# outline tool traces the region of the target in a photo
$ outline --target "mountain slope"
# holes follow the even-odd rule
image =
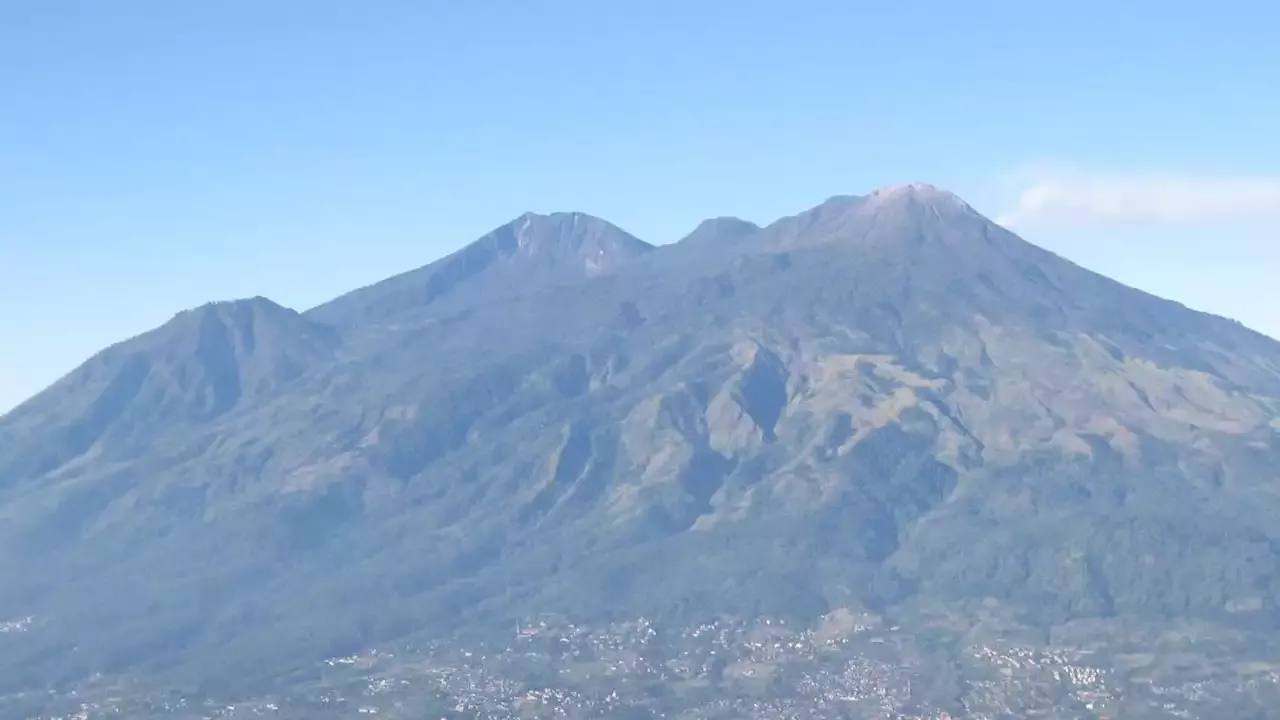
[[[189,421],[135,422],[166,442],[83,460],[72,477],[10,460],[30,481],[0,504],[1,613],[44,615],[44,624],[11,644],[11,682],[141,667],[235,681],[395,637],[483,631],[525,612],[560,611],[582,618],[647,614],[695,619],[719,612],[811,616],[842,605],[903,609],[932,602],[961,610],[984,601],[1002,603],[1044,627],[1078,616],[1193,617],[1265,628],[1280,628],[1280,536],[1271,520],[1280,509],[1280,344],[1237,325],[1125,287],[1029,245],[937,187],[910,185],[832,200],[766,227],[652,249],[598,221],[570,215],[519,219],[444,261],[334,301],[293,322],[323,335],[321,319],[344,330],[293,379],[210,412],[184,395]],[[62,408],[93,400],[64,381],[4,421],[10,459],[56,443]],[[71,637],[79,649],[73,658],[55,652]],[[175,354],[185,341],[168,339],[155,346]]]

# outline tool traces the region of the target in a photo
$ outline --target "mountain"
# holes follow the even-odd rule
[[[0,617],[37,617],[32,631],[6,639],[2,683],[27,688],[93,673],[142,672],[234,686],[320,658],[399,638],[483,633],[535,611],[586,619],[645,616],[695,621],[718,614],[814,617],[839,607],[903,613],[941,607],[958,616],[995,604],[1046,630],[1079,618],[1191,619],[1268,633],[1280,627],[1280,493],[1280,343],[1228,321],[1123,286],[1023,241],[945,190],[915,183],[840,197],[763,227],[717,219],[676,244],[655,248],[585,214],[525,215],[450,256],[299,315],[264,302],[206,307],[101,355],[0,422]]]

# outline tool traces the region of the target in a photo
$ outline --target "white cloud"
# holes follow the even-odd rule
[[[996,221],[1009,228],[1095,228],[1147,224],[1186,225],[1199,223],[1274,218],[1280,219],[1280,177],[1223,177],[1149,173],[1091,173],[1060,170],[1025,183],[1014,205],[999,216]]]

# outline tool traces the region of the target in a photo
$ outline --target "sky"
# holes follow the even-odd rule
[[[600,216],[655,244],[675,241],[707,216],[734,215],[764,223],[829,198],[912,180],[943,186],[1028,239],[1120,281],[1280,336],[1280,137],[1280,6],[1263,2],[892,2],[716,0],[378,0],[218,0],[0,0],[0,413],[33,394],[101,349],[206,301],[263,295],[298,310],[436,259],[524,212],[581,211]]]

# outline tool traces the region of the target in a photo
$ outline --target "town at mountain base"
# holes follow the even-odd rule
[[[0,635],[0,685],[6,691],[54,686],[98,674],[167,678],[218,687],[247,687],[320,660],[397,640],[488,638],[529,613],[555,612],[583,623],[646,617],[683,627],[719,617],[780,617],[806,623],[839,609],[882,614],[934,606],[968,616],[995,605],[1042,631],[1091,618],[1205,623],[1267,642],[1280,624],[1280,344],[1237,324],[1123,286],[1023,241],[941,189],[917,183],[831,200],[763,227],[725,217],[704,223],[686,240],[656,248],[581,212],[523,216],[444,259],[298,314],[261,298],[187,310],[159,329],[109,348],[0,421],[0,618],[31,618],[23,631]]]

